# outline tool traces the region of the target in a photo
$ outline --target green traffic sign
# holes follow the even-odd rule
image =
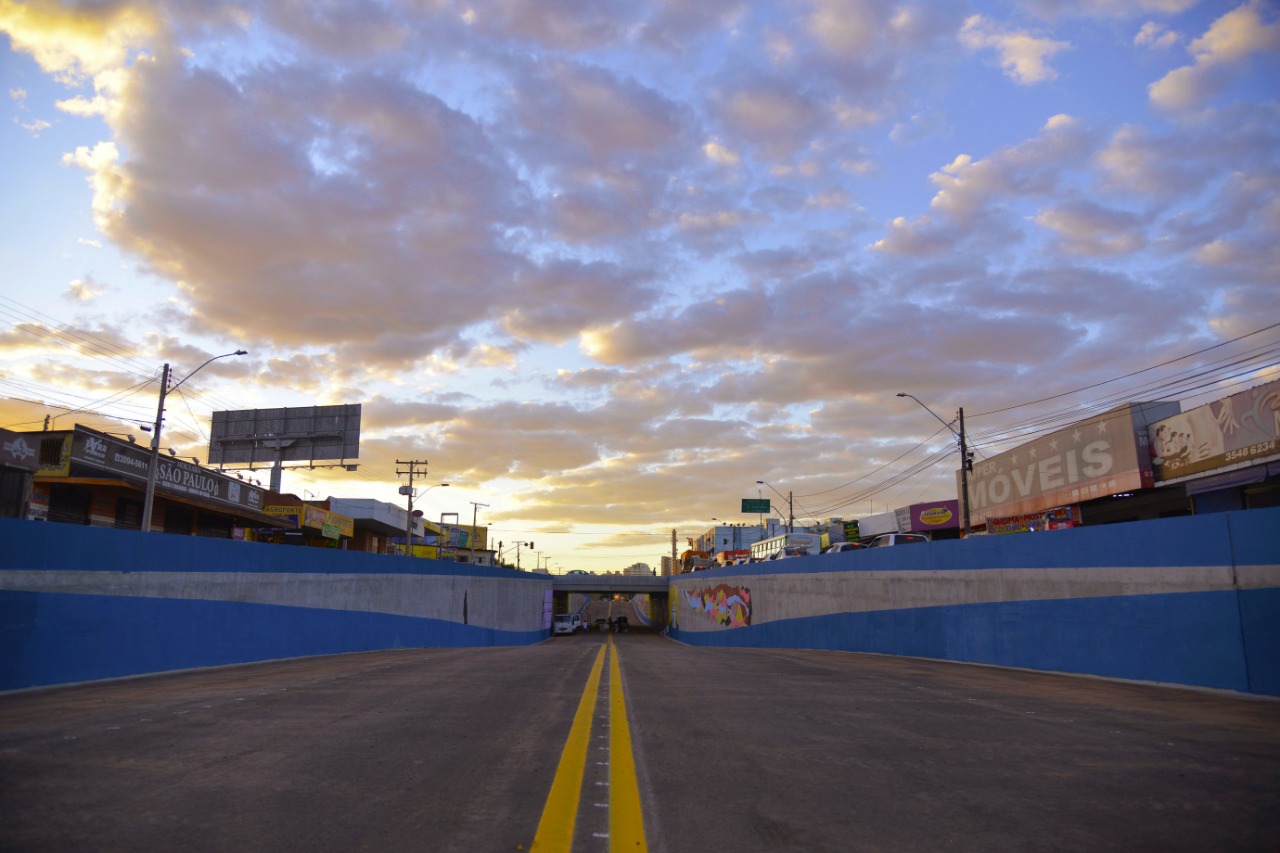
[[[759,514],[768,513],[770,510],[770,499],[742,499],[741,504],[741,513]]]

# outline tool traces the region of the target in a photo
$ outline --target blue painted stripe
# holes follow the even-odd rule
[[[8,569],[161,572],[199,571],[204,572],[275,573],[283,572],[456,575],[547,583],[548,577],[506,568],[320,548],[298,547],[134,531],[0,518],[0,567]]]
[[[461,647],[530,644],[545,638],[545,631],[510,632],[476,627],[448,621],[373,613],[230,602],[14,592],[0,593],[0,690],[124,676],[172,670],[306,656],[417,647]]]
[[[1271,675],[1251,679],[1241,650],[1236,592],[1199,593],[965,605],[841,614],[785,620],[718,632],[673,632],[681,642],[703,646],[811,648],[921,657],[1192,685],[1280,695],[1274,662],[1263,666]],[[1260,649],[1280,647],[1280,622],[1274,618],[1279,601],[1274,590],[1240,593],[1250,612],[1250,625]]]

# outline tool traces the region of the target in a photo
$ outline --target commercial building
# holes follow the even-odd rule
[[[139,530],[153,452],[149,449],[78,424],[71,430],[20,433],[25,443],[35,446],[37,463],[25,516],[32,519]],[[157,458],[152,531],[220,538],[244,539],[248,530],[286,526],[265,511],[267,490],[177,457],[160,454]]]
[[[1148,430],[1156,490],[1183,490],[1196,514],[1280,506],[1280,380],[1275,380],[1156,422]]]

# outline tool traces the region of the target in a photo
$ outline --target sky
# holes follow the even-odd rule
[[[521,564],[607,572],[659,558],[717,523],[758,523],[739,512],[742,498],[791,499],[798,520],[860,517],[955,495],[957,411],[980,458],[1128,399],[1179,399],[1194,406],[1276,377],[1280,347],[1280,9],[1276,3],[1164,0],[1019,0],[967,2],[661,0],[455,3],[448,0],[0,3],[0,428],[87,427],[130,433],[154,420],[163,363],[180,379],[214,356],[248,350],[205,366],[168,399],[162,446],[206,460],[212,411],[361,403],[359,470],[286,469],[282,488],[304,498],[371,497],[403,506],[399,460],[429,461],[416,508],[490,526],[491,542],[532,542]]]

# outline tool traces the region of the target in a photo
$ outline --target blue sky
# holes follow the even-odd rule
[[[767,480],[819,517],[852,517],[950,494],[955,459],[932,417],[894,393],[909,391],[949,418],[963,405],[981,449],[999,453],[1040,418],[1064,418],[1140,381],[1100,384],[1165,361],[1149,394],[1179,398],[1189,372],[1226,352],[1251,353],[1241,370],[1222,368],[1192,403],[1274,376],[1277,344],[1278,295],[1280,13],[1274,3],[1126,0],[923,3],[835,0],[600,3],[56,3],[0,1],[1,150],[0,426],[76,421],[116,429],[153,417],[158,367],[168,361],[179,375],[223,351],[250,350],[206,368],[169,410],[168,438],[183,454],[204,456],[211,410],[358,402],[365,406],[360,472],[287,472],[286,491],[398,501],[395,459],[430,459],[432,478],[453,484],[424,497],[428,514],[484,508],[495,539],[535,541],[553,566],[613,569],[666,554],[670,529],[695,536]]]

